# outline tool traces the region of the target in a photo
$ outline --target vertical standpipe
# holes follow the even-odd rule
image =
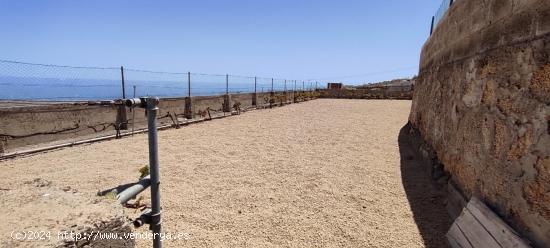
[[[161,219],[160,196],[159,164],[158,153],[158,138],[156,120],[158,109],[159,98],[146,98],[146,104],[148,124],[149,156],[149,164],[151,183],[151,219],[150,228],[153,233],[153,248],[162,248],[161,239],[160,235],[161,231]]]
[[[129,199],[134,197],[142,191],[150,184],[151,189],[151,211],[144,212],[139,218],[134,221],[134,225],[138,227],[145,223],[150,225],[150,229],[153,234],[153,248],[162,248],[161,237],[161,219],[160,196],[160,191],[158,147],[158,140],[156,120],[158,112],[159,97],[149,97],[147,98],[141,98],[125,99],[125,105],[133,108],[138,107],[146,109],[148,125],[149,167],[150,175],[139,182],[136,186],[131,187],[120,193],[117,197],[121,203],[125,203]]]

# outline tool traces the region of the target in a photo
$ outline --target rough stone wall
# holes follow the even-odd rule
[[[452,183],[467,197],[475,195],[484,200],[489,206],[515,229],[533,242],[535,246],[546,247],[550,245],[550,0],[461,0],[454,3],[422,49],[419,75],[414,91],[410,122],[420,133],[425,142],[431,146],[445,169],[451,176]]]
[[[115,134],[117,122],[117,107],[111,106],[90,105],[86,103],[65,103],[61,104],[50,104],[39,106],[0,108],[0,155],[31,148],[70,142],[88,139]],[[173,124],[173,118],[184,118],[185,102],[184,98],[163,98],[159,104],[158,125],[168,125]],[[201,113],[204,114],[207,108],[211,109],[211,115],[221,114],[223,101],[223,96],[198,96],[192,98],[192,110],[196,118],[201,118]],[[135,115],[135,129],[145,128],[147,124],[145,110],[137,108],[132,110],[126,108],[127,127],[131,129],[132,119]],[[238,101],[241,105],[241,109],[251,108],[253,95],[249,93],[232,94],[231,105]],[[269,93],[258,93],[257,105],[266,105],[264,97],[269,97]]]
[[[377,87],[362,89],[334,89],[320,90],[320,98],[333,98],[356,99],[395,99],[408,100],[412,99],[412,86],[389,86],[387,87]]]
[[[116,122],[117,111],[116,107],[90,106],[83,104],[57,104],[41,106],[0,109],[0,138],[2,141],[0,152],[7,152],[16,147],[22,147],[54,140],[70,139],[110,130],[114,130],[114,126]]]

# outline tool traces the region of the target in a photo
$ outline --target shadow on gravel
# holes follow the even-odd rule
[[[105,196],[110,193],[117,194],[137,184],[135,183],[129,183],[127,184],[123,184],[116,187],[115,187],[101,191],[100,191],[96,194],[99,196]]]
[[[445,191],[438,186],[431,178],[429,168],[431,165],[429,161],[424,161],[419,149],[419,135],[412,132],[410,124],[406,124],[400,131],[398,139],[400,155],[401,177],[414,218],[420,233],[424,241],[425,247],[449,247],[446,240],[445,235],[451,224],[450,218],[445,208]]]

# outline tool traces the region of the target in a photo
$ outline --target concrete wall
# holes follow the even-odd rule
[[[80,102],[79,103],[43,104],[37,104],[29,106],[0,107],[0,155],[17,151],[93,138],[115,134],[117,124],[121,121],[116,119],[119,114],[118,107],[110,106],[93,105],[88,103]],[[180,119],[184,118],[185,104],[184,98],[162,98],[159,106],[158,121],[159,125],[168,125],[173,124],[171,116]],[[223,114],[223,96],[199,96],[192,98],[192,110],[195,118],[203,118],[202,114],[210,107],[212,116]],[[128,128],[131,129],[132,117],[135,116],[135,129],[146,128],[147,122],[144,110],[137,108],[133,110],[126,108],[126,113]],[[253,94],[249,93],[231,94],[231,108],[236,101],[241,104],[241,110],[252,107]],[[270,93],[258,93],[257,106],[269,104]],[[292,93],[288,91],[289,100]],[[275,94],[282,95],[282,91]]]
[[[419,131],[422,138],[430,147],[451,178],[451,184],[456,186],[467,197],[474,195],[479,197],[516,230],[532,241],[536,247],[550,247],[550,0],[461,0],[454,3],[422,49],[419,77],[415,86],[410,121],[413,127]]]
[[[320,98],[334,98],[357,99],[397,99],[408,100],[412,99],[412,86],[389,86],[385,87],[382,86],[378,87],[367,88],[353,89],[334,89],[320,90]]]

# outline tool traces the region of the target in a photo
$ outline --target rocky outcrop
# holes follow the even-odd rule
[[[410,121],[413,127],[419,131],[425,142],[431,146],[453,182],[466,197],[475,195],[480,198],[515,229],[533,242],[534,246],[547,247],[550,243],[550,0],[488,0],[482,1],[462,0],[455,2],[423,48],[418,79],[415,86]]]

